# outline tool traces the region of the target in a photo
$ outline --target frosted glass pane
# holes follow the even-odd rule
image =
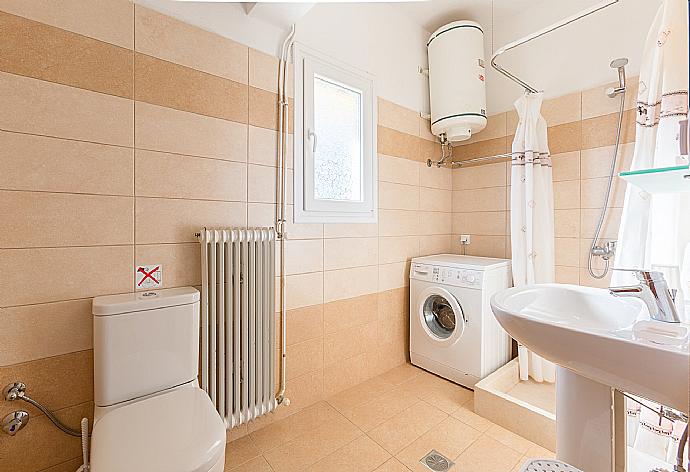
[[[321,77],[314,76],[314,130],[316,134],[316,151],[314,155],[314,198],[318,200],[362,201],[362,94]]]

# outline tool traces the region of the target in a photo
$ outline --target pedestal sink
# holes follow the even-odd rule
[[[606,419],[612,416],[612,389],[630,392],[687,413],[689,409],[688,402],[690,363],[687,325],[656,322],[650,322],[646,306],[639,300],[612,297],[608,290],[561,284],[540,284],[513,288],[497,293],[491,300],[492,309],[499,322],[510,335],[531,350],[558,365],[557,390],[557,454],[560,459],[580,461],[572,464],[587,472],[610,472],[613,468],[613,422]],[[591,448],[603,449],[602,455]]]

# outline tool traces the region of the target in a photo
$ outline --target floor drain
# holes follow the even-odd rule
[[[435,472],[444,472],[448,470],[455,464],[437,451],[436,450],[432,450],[419,461],[431,470]]]

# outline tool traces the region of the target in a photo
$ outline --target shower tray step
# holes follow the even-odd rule
[[[521,472],[584,472],[579,469],[561,461],[553,459],[531,459],[522,466]]]

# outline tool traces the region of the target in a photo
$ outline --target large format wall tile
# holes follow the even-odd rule
[[[153,105],[143,102],[135,102],[135,144],[138,149],[154,150],[180,154],[242,162],[247,161],[247,124],[240,123],[161,106]]]
[[[0,128],[4,130],[59,137],[92,142],[125,146],[133,146],[133,101],[122,98],[6,73],[0,72],[0,99],[3,104],[3,112],[0,116]]]
[[[135,96],[136,100],[180,110],[242,123],[247,123],[248,90],[246,85],[224,78],[140,53],[135,54]]]
[[[134,157],[134,149],[17,133],[0,131],[0,188],[4,189],[118,195],[133,195]]]
[[[87,246],[133,244],[133,230],[134,202],[132,197],[66,194],[57,194],[42,192],[0,191],[0,212],[3,216],[4,231],[0,235],[0,248],[54,247],[69,246]]]
[[[0,306],[10,306],[93,297],[100,295],[123,293],[131,290],[133,286],[133,266],[134,256],[132,246],[101,246],[97,247],[80,247],[21,249],[0,249],[0,273],[5,275],[4,282],[0,287]]]
[[[133,98],[133,76],[134,56],[131,50],[113,45],[17,16],[0,12],[0,30],[4,31],[3,40],[0,44],[0,70],[7,72],[126,98]]]
[[[61,0],[57,2],[53,0],[0,0],[0,10],[34,20],[49,25],[126,48],[133,49],[134,45],[134,3],[129,0],[90,0],[86,3],[82,0]]]
[[[135,14],[136,42],[135,47],[136,51],[145,54],[244,84],[248,83],[248,48],[231,40],[185,23],[136,4]]]

